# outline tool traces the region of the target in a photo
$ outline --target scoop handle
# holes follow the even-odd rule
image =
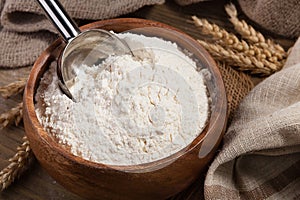
[[[67,13],[63,7],[58,0],[37,0],[37,1],[43,9],[48,17],[56,28],[58,30],[65,41],[66,42],[68,42],[75,37],[81,32],[80,30],[76,24]]]

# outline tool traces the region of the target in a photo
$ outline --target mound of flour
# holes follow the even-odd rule
[[[82,66],[78,71],[74,86],[70,89],[78,102],[73,102],[60,91],[56,74],[56,66],[52,65],[44,75],[36,94],[36,111],[39,121],[49,133],[54,135],[61,144],[68,146],[72,153],[85,159],[96,162],[115,165],[128,165],[146,163],[167,157],[189,145],[201,132],[204,128],[209,114],[209,101],[205,84],[201,72],[197,72],[195,62],[179,50],[176,44],[157,38],[127,33],[117,35],[128,43],[135,55],[112,56],[107,59],[99,66]]]

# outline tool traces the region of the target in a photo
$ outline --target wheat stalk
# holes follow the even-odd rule
[[[5,86],[0,87],[0,94],[5,98],[9,98],[9,97],[20,93],[23,92],[24,89],[26,84],[27,79],[25,78],[23,78],[18,81],[11,83]]]
[[[202,29],[202,33],[206,34],[207,35],[212,36],[214,40],[220,44],[220,45],[225,47],[229,47],[238,51],[244,51],[249,49],[249,45],[243,40],[240,41],[234,34],[228,32],[224,29],[220,28],[218,25],[210,23],[205,19],[199,19],[198,17],[194,16],[192,16],[195,26],[199,27]]]
[[[13,123],[15,123],[15,125],[18,125],[22,119],[23,115],[23,103],[19,103],[17,106],[4,113],[3,112],[0,116],[0,129],[2,129]]]
[[[245,56],[250,57],[256,57],[256,59],[262,63],[265,63],[265,67],[271,67],[271,70],[275,70],[274,69],[278,70],[282,68],[284,63],[282,60],[278,60],[278,56],[274,56],[271,52],[267,50],[252,44],[247,44],[247,42],[243,40],[239,40],[234,34],[228,32],[224,29],[220,28],[218,25],[210,23],[206,20],[204,19],[200,19],[195,16],[192,16],[195,25],[202,28],[202,33],[203,33],[209,36],[212,36],[216,43],[220,45],[226,49],[230,49],[234,52],[240,52],[244,54]],[[274,67],[275,64],[278,67]]]
[[[278,61],[287,58],[287,54],[283,47],[278,44],[275,44],[272,40],[268,39],[265,39],[265,38],[260,32],[256,31],[253,27],[249,25],[243,20],[239,20],[237,16],[237,11],[235,6],[232,3],[225,6],[225,9],[230,18],[229,19],[234,26],[235,30],[245,39],[251,43],[264,49],[264,51],[270,53],[273,57],[277,57]]]
[[[225,62],[229,65],[232,66],[241,71],[246,71],[252,74],[265,75],[269,75],[278,70],[279,67],[277,66],[273,63],[269,62],[266,60],[258,60],[257,58],[253,57],[245,56],[245,54],[239,52],[235,52],[229,49],[226,49],[221,46],[217,44],[213,44],[200,40],[197,41],[208,50],[216,60],[223,62]]]
[[[33,153],[32,152],[28,141],[26,136],[24,137],[23,138],[24,142],[18,147],[17,148],[17,152],[13,157],[9,159],[10,164],[7,167],[0,171],[0,190],[4,190],[5,189],[17,178],[28,168],[34,159]]]

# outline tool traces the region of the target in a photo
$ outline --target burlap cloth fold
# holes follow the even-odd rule
[[[205,199],[300,199],[300,57],[300,38],[292,51],[284,68],[279,72],[266,79],[254,88],[246,98],[241,103],[233,118],[231,125],[224,137],[222,149],[211,165],[207,174],[205,182]]]
[[[0,0],[0,51],[0,68],[19,67],[33,64],[42,51],[57,37],[53,32],[56,32],[51,24],[44,16],[36,1],[32,0]],[[164,0],[117,0],[113,1],[105,0],[91,0],[87,1],[69,0],[61,0],[61,2],[73,19],[99,19],[111,18],[134,11],[146,5],[159,4],[164,3]]]

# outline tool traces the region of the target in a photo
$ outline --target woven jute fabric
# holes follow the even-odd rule
[[[42,51],[52,42],[58,37],[55,33],[56,31],[47,19],[45,18],[43,13],[36,1],[30,0],[0,0],[0,51],[0,68],[3,67],[8,68],[26,66],[33,64]],[[164,3],[164,0],[129,0],[125,1],[119,0],[114,1],[102,0],[91,0],[87,1],[69,0],[62,0],[60,1],[73,19],[82,19],[97,20],[114,17],[135,11],[143,6]]]
[[[203,1],[208,1],[206,0],[175,0],[176,4],[177,2],[178,4],[183,6],[188,5],[194,3],[195,3]]]
[[[154,4],[163,3],[165,0],[128,0],[124,1],[120,0],[111,1],[107,0],[90,0],[86,1],[70,0],[60,0],[61,3],[73,19],[87,19],[96,20],[116,17],[120,15],[132,12],[146,5],[150,5]],[[36,1],[30,0],[6,0],[3,10],[1,14],[1,19],[3,27],[10,30],[21,32],[33,32],[43,30],[47,30],[54,31],[53,27],[45,17],[41,9]]]
[[[300,2],[297,0],[286,0],[282,1],[276,0],[251,0],[253,1],[245,0],[239,0],[240,6],[245,14],[251,19],[260,25],[264,28],[277,34],[289,37],[296,37],[300,36],[300,26],[299,22],[300,16]]]
[[[250,76],[245,74],[246,73],[240,72],[235,70],[231,67],[222,63],[218,63],[219,69],[221,73],[224,83],[227,97],[228,107],[229,112],[228,113],[228,124],[230,124],[232,120],[234,114],[238,106],[241,101],[250,91],[254,86]]]
[[[299,199],[300,195],[300,61],[299,57],[300,45],[300,41],[298,41],[292,51],[284,68],[266,79],[260,83],[243,99],[235,113],[232,122],[225,135],[223,141],[223,147],[211,165],[206,176],[204,193],[206,199]]]
[[[276,34],[291,38],[296,38],[300,36],[300,26],[299,22],[300,16],[300,4],[298,0],[286,0],[282,1],[276,0],[237,0],[243,12],[253,21],[257,23],[260,27],[265,29]],[[209,0],[176,0],[177,3],[181,5],[186,5]]]

